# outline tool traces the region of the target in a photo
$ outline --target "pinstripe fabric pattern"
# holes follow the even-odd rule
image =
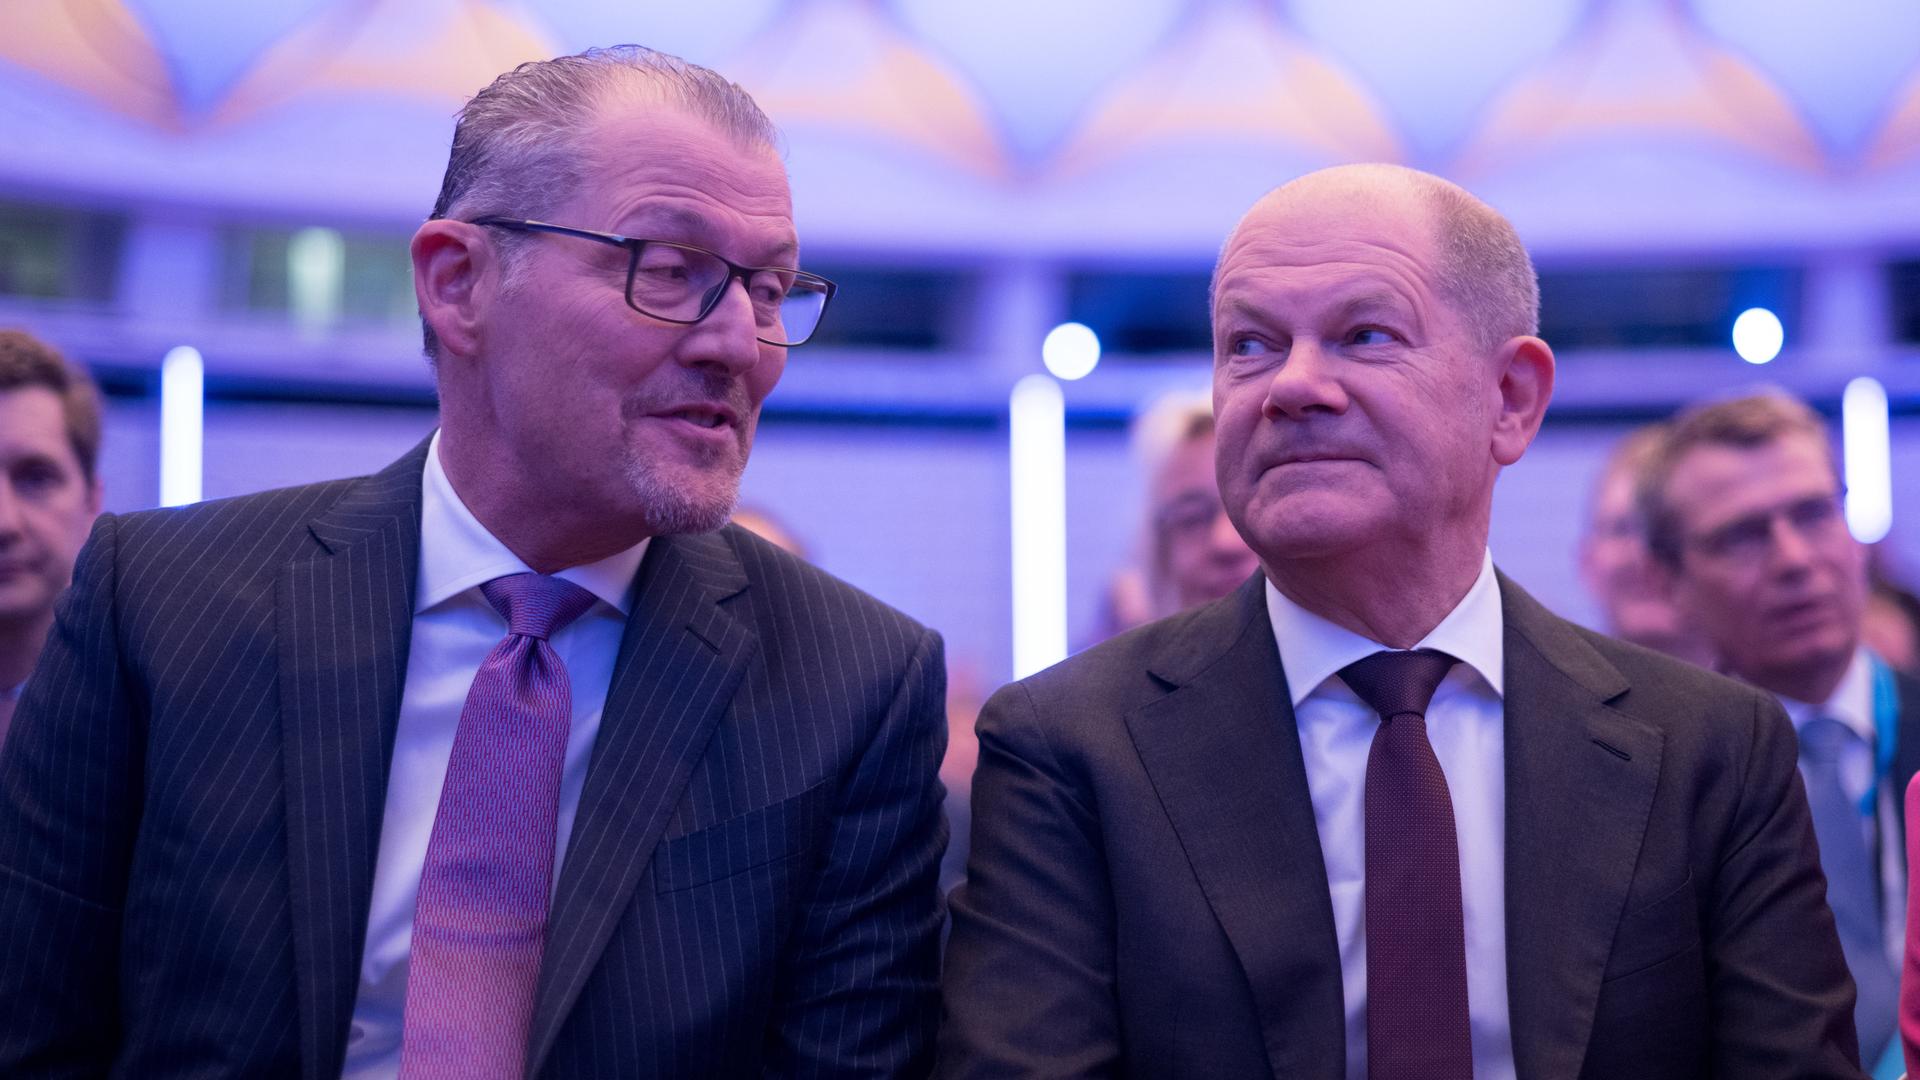
[[[353,1001],[410,628],[424,445],[377,476],[99,521],[0,759],[0,1066],[5,1077],[338,1076]],[[944,746],[942,650],[937,635],[741,530],[657,540],[645,562],[552,912],[529,1049],[529,1074],[547,1078],[750,1075],[895,1076],[925,1073],[936,1016],[937,864],[945,838],[936,770]]]

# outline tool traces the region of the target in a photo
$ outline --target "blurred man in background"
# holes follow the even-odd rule
[[[1848,531],[1837,465],[1825,424],[1804,402],[1770,391],[1698,407],[1676,417],[1643,475],[1640,500],[1652,550],[1670,580],[1670,593],[1683,618],[1719,657],[1722,670],[1776,695],[1799,732],[1801,769],[1818,836],[1828,895],[1858,992],[1855,1014],[1863,1060],[1871,1067],[1899,1054],[1894,1040],[1896,993],[1907,883],[1899,806],[1906,784],[1920,766],[1920,686],[1897,675],[1860,643],[1867,589],[1866,550]]]
[[[1685,628],[1652,565],[1643,519],[1635,497],[1641,475],[1657,450],[1664,435],[1664,425],[1648,425],[1630,433],[1615,444],[1592,491],[1579,551],[1580,568],[1587,589],[1601,606],[1607,634],[1705,666],[1711,666],[1712,655],[1701,640]]]
[[[1209,397],[1170,396],[1155,403],[1136,424],[1136,457],[1143,462],[1148,480],[1145,577],[1152,618],[1162,618],[1229,594],[1257,570],[1257,560],[1228,517],[1221,501],[1214,463],[1216,439],[1212,402]]]
[[[100,399],[90,378],[49,346],[20,330],[0,330],[0,747],[4,747],[18,696],[40,653],[53,620],[54,600],[69,582],[76,557],[101,506],[102,489],[96,469],[102,427]]]

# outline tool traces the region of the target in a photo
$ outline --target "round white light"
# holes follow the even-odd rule
[[[1784,329],[1778,317],[1766,308],[1752,308],[1740,313],[1732,326],[1732,343],[1737,354],[1748,363],[1756,365],[1766,364],[1778,356],[1784,343]]]
[[[1068,381],[1077,380],[1091,373],[1097,365],[1101,350],[1099,339],[1091,328],[1076,322],[1068,322],[1055,327],[1046,336],[1042,345],[1042,358],[1047,370],[1057,378]]]

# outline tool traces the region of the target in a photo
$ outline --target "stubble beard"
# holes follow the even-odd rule
[[[630,440],[625,444],[624,471],[628,484],[638,501],[649,535],[661,535],[714,532],[731,519],[738,502],[740,481],[751,444],[755,418],[746,418],[740,441],[727,449],[706,455],[692,465],[666,464],[638,452]]]

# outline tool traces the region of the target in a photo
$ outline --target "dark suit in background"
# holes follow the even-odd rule
[[[99,522],[0,767],[0,1075],[15,1076],[338,1076],[360,963],[388,764],[405,671],[418,546],[422,446],[380,475]],[[736,527],[714,534],[656,538],[644,564],[551,916],[528,1071],[544,1077],[719,1076],[773,1073],[890,1076],[915,1071],[935,1023],[936,874],[944,832],[934,775],[944,742],[942,649],[935,634]]]
[[[954,896],[942,1075],[1337,1078],[1345,1075],[1340,966],[1316,826],[1286,682],[1257,576],[1231,598],[1128,634],[999,693],[981,716],[972,859],[966,883]],[[1839,1051],[1852,994],[1835,947],[1805,949],[1806,938],[1833,936],[1795,770],[1796,742],[1784,716],[1767,694],[1563,622],[1502,577],[1506,629],[1507,895],[1508,978],[1515,1063],[1521,1077],[1659,1078],[1857,1076]]]

